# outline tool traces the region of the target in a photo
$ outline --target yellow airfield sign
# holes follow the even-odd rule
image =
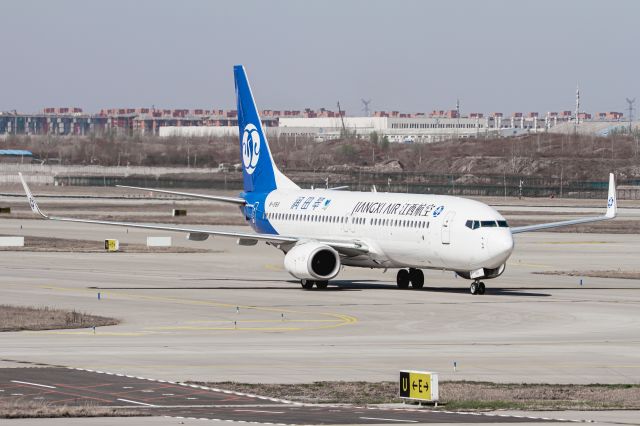
[[[409,371],[405,370],[400,372],[399,393],[400,398],[424,401],[438,401],[438,375],[432,372],[416,371]]]
[[[119,241],[115,239],[106,239],[105,241],[104,239],[104,244],[105,250],[106,250],[110,252],[115,252],[119,250]]]

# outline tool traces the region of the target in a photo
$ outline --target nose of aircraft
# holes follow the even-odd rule
[[[498,231],[489,242],[488,246],[492,265],[488,267],[497,267],[505,263],[512,253],[514,247],[514,243],[512,235],[509,229],[501,229],[499,233]]]

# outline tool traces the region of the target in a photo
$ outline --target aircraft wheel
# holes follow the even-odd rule
[[[326,289],[328,285],[328,281],[316,281],[316,287],[319,289]]]
[[[408,288],[410,281],[410,275],[408,270],[404,269],[400,269],[397,274],[397,284],[398,288],[403,289],[404,289]]]
[[[485,294],[485,289],[486,291],[485,284],[483,282],[479,282],[478,287],[478,294],[481,295]]]
[[[418,269],[411,269],[409,270],[410,274],[410,277],[411,285],[413,289],[419,289],[423,288],[424,284],[424,274],[422,270]]]
[[[474,295],[478,294],[479,285],[478,283],[474,281],[470,286],[470,291],[472,295]]]
[[[311,290],[312,289],[315,282],[312,280],[302,279],[301,281],[301,285],[303,289],[307,290]]]

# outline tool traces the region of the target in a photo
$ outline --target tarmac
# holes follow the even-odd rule
[[[282,269],[282,253],[263,244],[253,247],[239,247],[233,239],[216,238],[203,242],[189,242],[177,234],[45,221],[1,219],[0,234],[99,240],[110,238],[143,245],[148,235],[173,235],[174,244],[213,250],[209,253],[170,254],[1,252],[0,299],[2,303],[67,308],[123,319],[121,325],[88,330],[59,330],[2,334],[0,367],[19,367],[24,361],[112,372],[168,381],[231,381],[255,383],[292,383],[322,380],[396,380],[400,368],[439,372],[441,380],[482,380],[502,382],[573,383],[640,383],[640,286],[638,280],[541,275],[534,272],[561,270],[637,270],[640,236],[628,234],[533,233],[516,235],[516,249],[503,276],[487,282],[487,295],[469,295],[469,283],[450,272],[426,271],[425,290],[397,290],[394,271],[346,268],[326,291],[306,291]]]
[[[254,395],[209,388],[201,386],[154,380],[106,372],[98,372],[66,368],[39,367],[35,368],[10,368],[0,369],[0,398],[5,399],[46,403],[52,405],[111,407],[133,409],[149,415],[171,417],[178,419],[191,418],[224,421],[281,424],[341,424],[448,423],[466,424],[487,423],[533,423],[547,420],[539,417],[507,415],[464,413],[427,409],[362,407],[334,405],[300,404]]]

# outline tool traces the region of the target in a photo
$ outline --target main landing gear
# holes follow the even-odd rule
[[[402,269],[398,271],[397,276],[397,284],[398,288],[403,289],[407,289],[411,283],[412,289],[419,289],[423,288],[424,284],[424,275],[422,271],[423,270],[411,268],[409,269]]]
[[[314,285],[315,285],[317,289],[321,290],[326,289],[328,285],[328,281],[316,281],[312,280],[302,279],[301,282],[302,289],[309,290],[313,289]]]
[[[485,294],[485,289],[486,291],[485,284],[479,280],[475,280],[470,286],[470,291],[472,295],[476,295],[477,294],[481,295]]]

